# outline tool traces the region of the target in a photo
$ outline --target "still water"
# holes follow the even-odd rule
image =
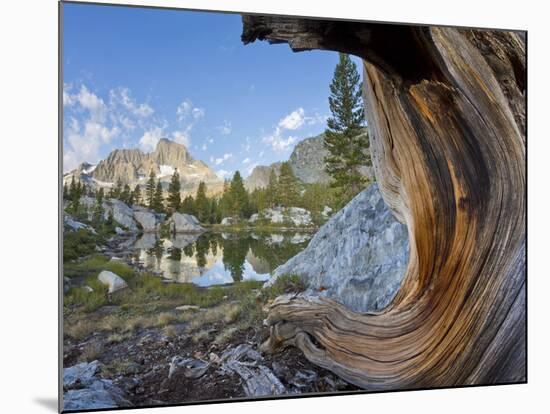
[[[271,272],[306,247],[312,235],[305,233],[264,233],[241,232],[237,233],[206,233],[199,235],[179,234],[174,237],[163,239],[154,234],[145,234],[137,240],[131,249],[132,260],[154,273],[166,279],[179,283],[192,283],[202,287],[226,284],[244,280],[267,280]]]

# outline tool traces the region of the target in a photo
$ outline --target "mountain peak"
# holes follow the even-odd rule
[[[151,155],[159,164],[176,165],[180,163],[191,163],[195,161],[186,147],[182,144],[176,142],[166,138],[161,138],[158,142],[154,151]]]
[[[160,138],[156,145],[155,150],[157,150],[160,146],[160,148],[165,147],[172,147],[176,148],[178,147],[185,148],[187,151],[187,147],[183,144],[179,143],[168,138]]]

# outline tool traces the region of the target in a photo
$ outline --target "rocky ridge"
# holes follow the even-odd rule
[[[81,164],[78,168],[64,175],[64,183],[70,183],[72,176],[93,187],[111,188],[119,180],[124,184],[128,184],[132,188],[138,184],[145,185],[152,170],[155,174],[156,178],[160,180],[164,189],[167,189],[174,170],[177,169],[180,175],[182,191],[183,194],[194,193],[200,181],[206,182],[209,193],[214,194],[221,192],[223,188],[223,180],[218,177],[213,170],[202,161],[194,159],[185,146],[167,139],[161,139],[153,152],[145,153],[138,149],[115,149],[103,160],[96,165],[85,163]]]
[[[307,138],[299,142],[295,147],[288,160],[292,168],[294,174],[301,182],[309,184],[316,183],[330,183],[330,177],[326,172],[324,158],[329,155],[324,146],[324,133],[313,137]],[[251,173],[245,180],[245,186],[250,192],[257,188],[264,188],[268,185],[271,172],[273,170],[278,177],[280,170],[281,162],[277,162],[267,166],[261,165],[254,168]],[[374,175],[371,167],[364,167],[361,172],[368,178],[372,178]],[[367,133],[366,128],[363,133]]]

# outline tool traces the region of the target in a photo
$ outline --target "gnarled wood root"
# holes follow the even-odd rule
[[[272,351],[287,345],[298,346],[312,362],[329,369],[354,384],[369,389],[392,389],[515,382],[525,380],[525,194],[525,45],[520,33],[435,27],[403,26],[259,16],[244,16],[243,42],[247,43],[259,39],[288,43],[296,51],[318,48],[355,54],[364,60],[364,92],[375,172],[383,197],[398,218],[408,226],[410,245],[410,261],[401,289],[390,306],[378,314],[357,314],[329,299],[300,296],[278,298],[271,307],[267,321],[272,333],[262,349]]]

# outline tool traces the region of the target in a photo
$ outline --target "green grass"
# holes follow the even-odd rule
[[[298,293],[304,291],[307,287],[299,275],[285,274],[277,278],[273,285],[262,290],[262,295],[264,298],[264,300],[271,300],[278,296],[289,293]]]
[[[91,254],[95,251],[95,247],[100,243],[101,238],[96,234],[92,233],[92,231],[85,229],[79,229],[79,230],[70,232],[65,230],[63,240],[63,258],[64,262],[70,261]]]
[[[196,340],[204,340],[213,328],[223,326],[214,339],[216,343],[226,343],[238,332],[252,328],[261,330],[262,322],[266,315],[265,306],[277,296],[286,293],[303,291],[306,287],[298,275],[282,275],[270,288],[260,289],[263,282],[253,281],[241,281],[228,286],[216,286],[209,288],[201,288],[191,284],[164,284],[161,278],[147,273],[136,273],[125,263],[108,261],[106,257],[94,255],[80,262],[70,263],[67,270],[72,274],[84,276],[84,284],[92,288],[93,292],[89,292],[83,287],[73,287],[65,296],[64,322],[66,335],[77,340],[85,339],[95,332],[104,332],[108,334],[110,343],[117,343],[126,339],[138,329],[156,327],[164,330],[167,336],[173,336],[176,331],[175,325],[185,323],[187,332]],[[101,284],[97,278],[98,273],[103,270],[112,271],[125,279],[129,287],[110,296],[107,295],[107,287]],[[104,314],[94,311],[107,304],[119,306],[112,313]],[[201,311],[175,311],[176,306],[195,305],[201,307]]]
[[[273,285],[258,292],[252,291],[242,297],[239,304],[239,309],[236,318],[239,322],[239,329],[245,329],[256,326],[261,326],[263,321],[267,315],[264,309],[265,305],[280,295],[288,293],[298,293],[304,291],[306,287],[300,277],[296,275],[282,275],[277,279]]]
[[[92,288],[93,292],[89,292],[83,287],[72,287],[65,296],[65,306],[79,307],[85,312],[91,312],[108,303],[107,288],[96,278],[102,270],[109,270],[121,277],[128,283],[129,287],[112,295],[110,303],[127,307],[137,306],[142,307],[146,304],[156,303],[161,304],[193,305],[201,307],[212,307],[226,300],[237,300],[251,291],[259,288],[263,282],[251,281],[242,281],[226,287],[216,286],[209,288],[201,288],[191,284],[172,284],[163,283],[162,279],[148,273],[137,274],[130,266],[122,262],[109,261],[107,257],[99,255],[93,255],[80,262],[73,262],[65,264],[64,273],[68,278],[85,277],[84,284]]]

